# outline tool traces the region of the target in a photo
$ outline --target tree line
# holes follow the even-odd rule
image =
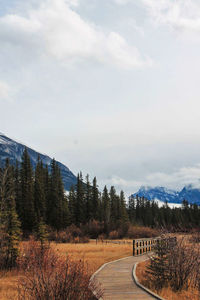
[[[11,226],[12,221],[14,226],[19,227],[25,235],[38,231],[41,224],[47,225],[54,230],[63,230],[67,227],[73,224],[79,227],[93,220],[103,224],[104,234],[124,226],[129,223],[136,225],[147,226],[151,227],[184,228],[196,227],[200,226],[200,208],[196,205],[189,205],[186,200],[183,201],[182,208],[175,208],[171,209],[166,203],[161,207],[158,206],[157,202],[148,200],[143,197],[130,197],[127,204],[122,190],[119,195],[113,186],[108,190],[106,185],[102,192],[99,191],[96,176],[90,183],[89,174],[84,181],[81,171],[77,177],[77,184],[71,188],[68,194],[66,195],[63,184],[60,170],[55,160],[53,159],[50,166],[44,165],[39,156],[35,169],[33,170],[27,148],[25,148],[22,157],[21,163],[16,162],[15,166],[9,164],[9,160],[7,160],[4,166],[0,168],[0,216],[1,226],[7,222],[7,226]]]
[[[140,197],[136,196],[136,197],[129,197],[128,209],[129,219],[131,223],[133,223],[145,226],[171,229],[176,230],[183,230],[192,228],[200,226],[200,207],[196,204],[189,204],[187,200],[183,200],[181,207],[177,207],[169,208],[167,201],[161,208],[156,201],[150,201],[144,197]]]

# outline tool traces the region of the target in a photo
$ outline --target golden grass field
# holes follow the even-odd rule
[[[198,292],[194,290],[182,291],[178,293],[173,292],[170,287],[168,288],[163,288],[159,293],[151,287],[149,288],[157,294],[167,300],[199,300],[199,294],[196,293]],[[142,283],[145,287],[145,278],[146,280],[145,270],[147,266],[149,263],[149,261],[144,261],[146,262],[139,263],[136,270],[136,274],[140,283]]]
[[[97,243],[93,241],[87,244],[58,244],[52,243],[52,248],[53,248],[60,253],[68,255],[74,260],[83,260],[88,271],[91,275],[102,265],[107,262],[117,259],[132,255],[132,244],[106,244],[101,242]]]
[[[99,242],[97,245],[95,241],[91,241],[90,243],[84,244],[59,244],[51,243],[51,246],[54,250],[62,255],[68,255],[75,261],[79,260],[83,260],[86,268],[91,275],[103,264],[110,261],[132,255],[132,244],[108,244]],[[15,271],[11,271],[13,272],[9,272],[2,277],[0,273],[0,300],[17,300],[17,280],[20,274]]]
[[[61,244],[51,243],[51,247],[58,253],[63,256],[63,255],[67,255],[76,261],[80,260],[84,261],[85,267],[91,276],[101,265],[107,262],[132,255],[132,244],[109,244],[98,242],[96,245],[96,241],[91,241],[90,243],[84,244]],[[0,300],[17,300],[17,281],[20,275],[17,271],[13,271],[6,274],[0,274]],[[199,295],[195,294],[195,291],[184,291],[180,293],[175,293],[169,288],[165,288],[160,291],[159,295],[168,300],[199,300]],[[140,263],[137,268],[137,276],[141,283],[145,284],[145,269],[148,262],[148,261]]]

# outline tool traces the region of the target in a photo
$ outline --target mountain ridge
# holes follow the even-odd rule
[[[139,190],[139,191],[131,195],[131,197],[135,197],[137,195],[140,197],[144,197],[148,199],[149,200],[159,200],[163,202],[174,203],[180,204],[183,200],[187,200],[190,204],[195,204],[200,205],[200,187],[198,188],[194,186],[191,184],[184,186],[182,190],[180,191],[173,190],[165,187],[156,186],[158,187],[142,186]]]
[[[27,148],[33,168],[35,168],[37,162],[38,156],[39,155],[43,163],[48,165],[49,168],[52,160],[48,155],[44,154],[41,153],[35,150],[34,150],[28,146],[23,144],[22,143],[8,137],[4,134],[0,132],[0,158],[1,163],[5,162],[6,158],[9,158],[11,164],[14,165],[17,161],[21,162],[21,159],[24,149]],[[67,166],[58,161],[56,161],[58,165],[60,168],[64,186],[65,190],[69,190],[71,186],[76,184],[76,177]]]

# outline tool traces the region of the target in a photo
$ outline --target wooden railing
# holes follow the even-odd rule
[[[159,237],[157,237],[155,238],[137,239],[133,240],[133,256],[137,256],[140,255],[153,251],[155,246],[159,243],[164,243],[165,247],[173,247],[175,246],[177,241],[176,238],[177,237],[169,237],[165,238]]]
[[[133,240],[133,256],[136,256],[141,255],[148,252],[152,251],[154,246],[155,246],[158,238],[147,238],[145,239],[137,239]]]

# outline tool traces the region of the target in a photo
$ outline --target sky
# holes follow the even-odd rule
[[[200,187],[200,0],[24,0],[0,0],[0,131],[8,136],[21,142],[64,163],[76,174],[81,170],[84,175],[97,176],[100,187],[114,185],[118,190],[123,189],[127,195],[137,191],[141,185],[160,186],[176,189],[180,189],[186,184],[192,183]]]

